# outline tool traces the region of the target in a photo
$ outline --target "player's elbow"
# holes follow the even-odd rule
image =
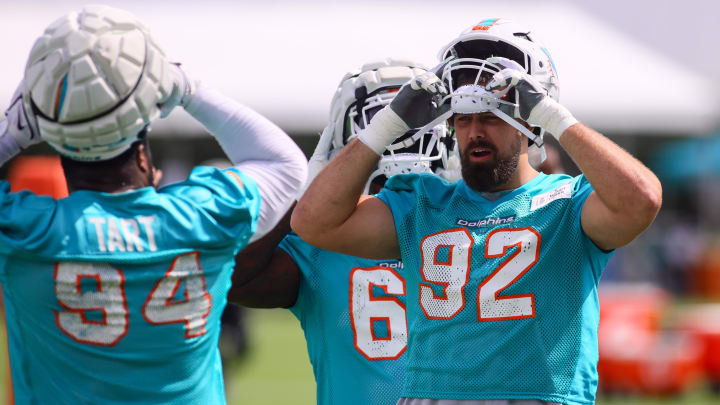
[[[659,181],[655,178],[642,187],[640,187],[635,196],[634,202],[631,206],[632,216],[642,225],[644,225],[643,229],[650,225],[657,215],[662,205],[662,188]]]
[[[313,244],[314,236],[318,235],[320,231],[314,226],[317,222],[313,220],[311,211],[307,209],[301,198],[292,214],[290,223],[291,229],[307,242]]]
[[[661,206],[662,200],[661,194],[653,191],[645,191],[647,192],[636,193],[632,201],[627,202],[627,205],[620,214],[616,214],[612,223],[621,224],[622,230],[615,231],[612,237],[612,245],[608,248],[616,248],[626,245],[632,241],[643,232],[651,225],[658,213]]]
[[[330,247],[327,236],[331,233],[331,229],[318,215],[317,210],[302,204],[302,198],[292,213],[290,225],[293,231],[306,242],[318,248],[327,249]]]

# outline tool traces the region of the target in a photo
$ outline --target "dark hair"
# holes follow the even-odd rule
[[[92,161],[81,161],[72,159],[61,155],[61,165],[65,173],[66,178],[69,184],[78,182],[79,181],[85,184],[90,184],[94,183],[103,184],[110,184],[116,181],[119,183],[126,181],[133,176],[133,167],[137,159],[140,145],[145,145],[146,153],[150,159],[150,151],[145,129],[143,129],[139,135],[137,140],[125,151],[116,157],[106,160]]]

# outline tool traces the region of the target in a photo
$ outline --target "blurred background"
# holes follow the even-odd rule
[[[129,0],[103,2],[133,12],[145,22],[171,59],[181,62],[191,75],[261,112],[285,129],[307,154],[311,154],[327,118],[329,103],[341,76],[368,61],[389,56],[410,58],[433,67],[438,50],[467,27],[489,17],[507,17],[529,25],[553,56],[560,77],[561,101],[577,118],[607,135],[650,167],[660,177],[664,188],[664,205],[655,223],[633,243],[615,253],[601,280],[600,373],[599,404],[720,404],[720,96],[720,53],[714,38],[720,37],[720,3],[709,0],[664,1],[660,0],[490,1],[318,1],[151,1]],[[228,400],[232,404],[314,403],[314,382],[299,324],[286,310],[227,313],[222,347],[226,363]],[[3,41],[0,69],[0,110],[4,111],[24,70],[25,60],[35,39],[59,16],[82,7],[85,1],[0,1],[0,37]],[[224,157],[217,143],[182,110],[153,126],[150,139],[156,164],[164,171],[164,183],[185,178],[192,166]],[[45,145],[37,145],[0,170],[0,176],[10,179],[14,188],[39,188],[47,194],[63,195],[63,178],[56,176],[56,160],[27,160],[54,153]],[[560,148],[555,163],[548,169],[577,175],[578,169]],[[7,376],[0,383],[8,396]]]

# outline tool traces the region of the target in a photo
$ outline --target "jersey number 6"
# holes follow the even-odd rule
[[[350,300],[349,307],[355,347],[362,354],[369,360],[391,360],[399,358],[406,349],[407,341],[407,322],[405,305],[396,297],[390,295],[402,296],[406,295],[405,281],[400,275],[390,268],[384,267],[354,268],[350,274]],[[375,330],[376,324],[381,322],[385,323],[387,330],[381,337]],[[381,288],[388,295],[378,296],[373,295],[373,287]]]
[[[515,229],[497,229],[488,234],[485,243],[485,257],[489,259],[502,257],[508,254],[508,249],[515,247],[514,252],[505,260],[478,286],[477,299],[477,313],[478,321],[495,321],[528,318],[535,317],[534,294],[510,295],[502,296],[498,295],[509,286],[521,278],[539,259],[541,235],[530,227]],[[426,236],[421,242],[422,262],[422,277],[425,282],[420,284],[420,305],[428,319],[450,319],[457,315],[465,306],[465,294],[464,289],[469,280],[472,248],[474,240],[466,229],[454,229]],[[442,294],[436,294],[430,283],[443,286]]]

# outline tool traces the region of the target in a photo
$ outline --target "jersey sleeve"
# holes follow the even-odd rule
[[[594,190],[590,183],[584,175],[580,175],[575,177],[574,177],[572,181],[573,185],[572,190],[572,203],[578,213],[580,213],[585,202],[588,197]]]
[[[40,196],[28,191],[22,191],[18,193],[11,193],[9,183],[0,179],[0,249],[14,249],[31,248],[44,238],[56,212],[57,204],[53,198],[48,196]]]
[[[278,247],[289,254],[297,266],[301,274],[297,299],[294,305],[289,308],[292,313],[303,322],[302,318],[304,314],[303,308],[312,305],[312,294],[307,293],[308,287],[308,280],[312,279],[308,273],[316,266],[318,259],[317,249],[304,242],[297,234],[291,232],[282,240]]]
[[[581,230],[583,238],[582,238],[585,248],[588,253],[591,260],[593,270],[595,271],[598,279],[605,265],[614,252],[614,250],[606,251],[599,248],[582,229],[581,216],[582,210],[587,199],[594,190],[592,186],[583,174],[573,178],[572,184],[573,184],[571,201],[572,207],[575,217],[575,226]]]
[[[393,215],[396,227],[412,208],[415,204],[417,200],[417,192],[421,185],[421,178],[416,174],[407,174],[405,175],[397,175],[390,178],[386,183],[384,188],[375,196],[386,204],[390,209]]]
[[[211,167],[200,166],[193,169],[187,180],[169,185],[158,190],[158,193],[170,195],[188,202],[206,218],[201,224],[207,224],[218,229],[212,230],[207,229],[201,230],[209,235],[219,234],[234,240],[241,240],[246,242],[256,230],[261,204],[261,198],[256,183],[251,178],[235,168],[221,170]]]

